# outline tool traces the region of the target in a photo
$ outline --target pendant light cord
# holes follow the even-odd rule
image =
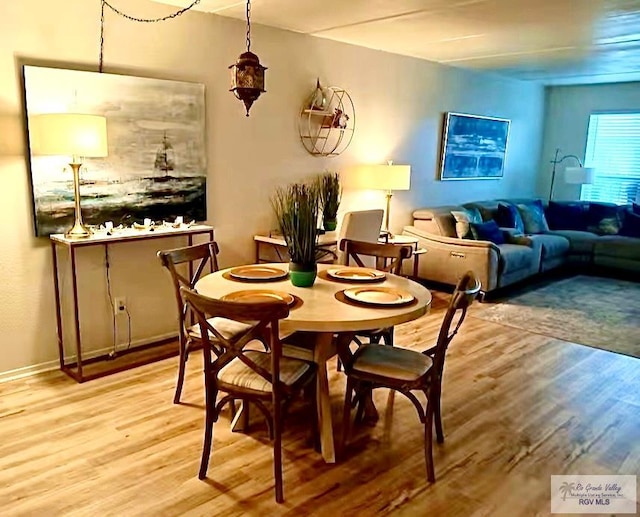
[[[121,11],[112,5],[106,0],[101,0],[100,34],[99,72],[103,71],[104,38],[105,14],[105,6],[112,10],[115,13],[122,17],[132,21],[144,23],[153,23],[160,22],[175,18],[190,10],[201,2],[201,0],[193,0],[190,5],[163,17],[155,18],[140,18],[129,15]]]
[[[250,36],[251,30],[250,18],[251,10],[251,5],[250,0],[247,0],[246,9],[247,31],[246,35],[247,51],[250,52],[251,42]]]

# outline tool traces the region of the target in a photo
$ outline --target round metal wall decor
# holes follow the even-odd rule
[[[306,150],[314,156],[336,156],[342,153],[350,144],[354,134],[356,118],[353,102],[347,91],[342,88],[333,86],[327,87],[322,87],[319,82],[309,98],[304,104],[300,112],[299,121],[299,132],[302,143]]]

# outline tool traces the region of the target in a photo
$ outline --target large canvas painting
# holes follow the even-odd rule
[[[206,161],[204,85],[200,84],[111,74],[31,66],[24,66],[24,76],[27,116],[48,113],[85,113],[105,116],[107,120],[108,158],[85,159],[81,171],[80,188],[83,219],[88,224],[99,224],[109,221],[127,226],[148,218],[154,221],[173,221],[178,216],[183,216],[185,221],[204,221],[206,217]],[[74,204],[73,178],[68,157],[37,156],[31,155],[30,162],[36,234],[40,236],[63,232],[72,225]]]
[[[446,114],[441,169],[441,180],[494,179],[502,177],[509,133],[510,121],[506,119],[478,116],[450,112]]]

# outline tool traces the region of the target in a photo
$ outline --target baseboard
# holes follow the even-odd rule
[[[7,382],[51,371],[59,369],[60,366],[59,359],[28,366],[4,372],[0,372],[0,383]],[[130,349],[132,349],[160,341],[177,338],[177,334],[174,332],[147,338],[132,341]],[[87,360],[106,355],[113,350],[113,346],[95,350],[83,354],[83,360]],[[66,363],[73,363],[76,357],[74,354],[65,358]],[[120,345],[117,350],[122,350],[125,345]]]
[[[55,370],[59,368],[59,360],[55,360],[46,362],[3,372],[0,372],[0,383],[11,381]]]

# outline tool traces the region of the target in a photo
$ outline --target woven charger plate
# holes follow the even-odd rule
[[[286,270],[276,267],[264,265],[249,265],[236,267],[228,271],[229,276],[236,280],[245,281],[267,281],[280,280],[286,278],[288,274]]]
[[[292,294],[282,291],[262,289],[248,289],[229,293],[221,297],[221,300],[225,301],[241,303],[262,303],[270,301],[285,301],[289,306],[291,310],[296,309],[303,304],[303,300]]]
[[[385,308],[391,309],[401,307],[405,307],[417,304],[418,300],[409,293],[402,291],[404,293],[408,294],[411,298],[401,303],[395,303],[391,304],[385,303],[377,303],[358,301],[345,295],[346,290],[335,292],[334,297],[339,301],[357,307],[367,307],[384,309]],[[388,288],[397,291],[401,291],[401,290],[393,288]],[[381,288],[370,288],[373,289],[388,289],[380,287]],[[363,289],[362,287],[357,289]]]

